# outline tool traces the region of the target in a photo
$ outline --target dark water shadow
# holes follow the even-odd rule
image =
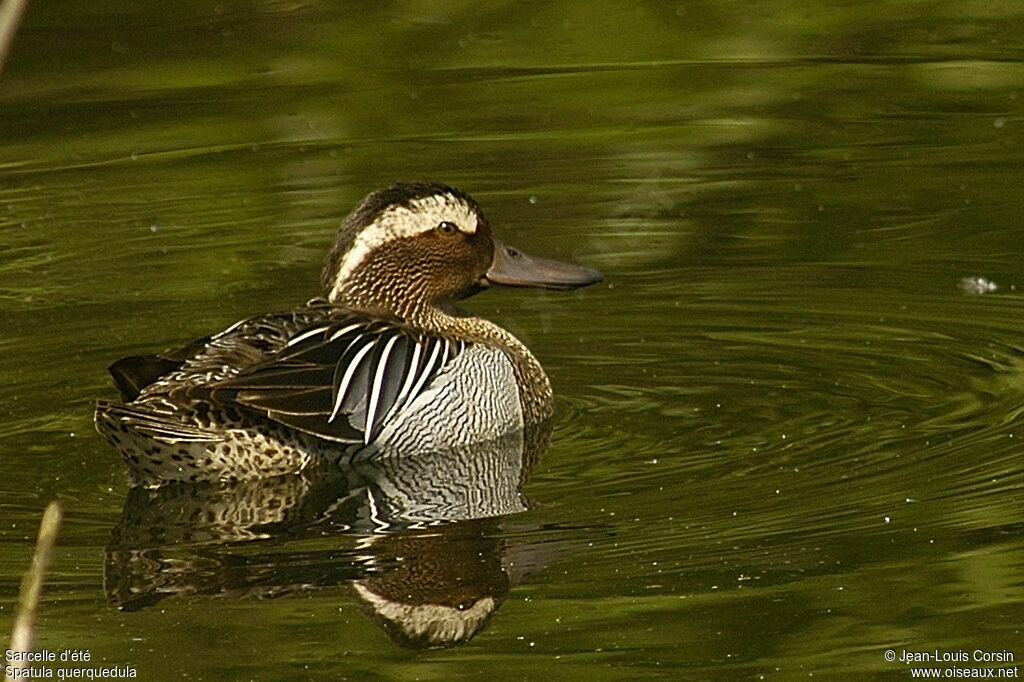
[[[503,534],[502,520],[530,507],[520,488],[549,440],[549,430],[539,433],[513,434],[481,444],[408,457],[398,455],[354,463],[342,470],[234,483],[176,483],[153,489],[131,488],[106,553],[104,589],[110,602],[126,612],[147,608],[169,598],[211,598],[278,597],[346,585],[364,612],[400,646],[414,648],[450,647],[466,642],[482,629],[518,581],[556,558],[557,543],[510,542]]]

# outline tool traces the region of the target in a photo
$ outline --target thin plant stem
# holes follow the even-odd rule
[[[22,582],[19,596],[18,607],[11,636],[10,651],[31,652],[33,644],[35,619],[43,585],[45,572],[52,556],[61,524],[63,513],[59,502],[52,500],[44,512],[35,549],[28,572]],[[12,668],[24,667],[29,664],[24,660],[10,663]],[[13,676],[5,676],[5,682],[13,680]]]
[[[28,0],[1,0],[0,5],[0,72],[2,72],[3,66],[28,2]]]

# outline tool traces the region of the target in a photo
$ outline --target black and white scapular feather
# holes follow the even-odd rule
[[[210,398],[221,404],[231,402],[264,412],[270,418],[291,427],[332,441],[369,443],[374,440],[396,411],[416,400],[444,367],[466,347],[467,343],[416,332],[380,320],[336,319],[304,330],[290,338],[283,348],[269,359],[236,376],[212,384]]]

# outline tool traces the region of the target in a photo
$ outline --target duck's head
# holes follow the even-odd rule
[[[403,183],[369,194],[344,220],[321,277],[322,295],[333,303],[363,310],[407,317],[423,306],[436,306],[465,297],[493,284],[569,290],[601,281],[601,275],[596,270],[551,260],[532,257],[497,240],[477,203],[465,193],[438,183]]]

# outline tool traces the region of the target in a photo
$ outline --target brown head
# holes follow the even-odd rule
[[[570,289],[598,282],[602,275],[591,269],[529,256],[496,240],[478,204],[465,193],[442,184],[419,182],[399,184],[370,194],[346,217],[321,275],[321,294],[333,303],[369,312],[415,320],[418,311],[466,297],[492,284]]]

